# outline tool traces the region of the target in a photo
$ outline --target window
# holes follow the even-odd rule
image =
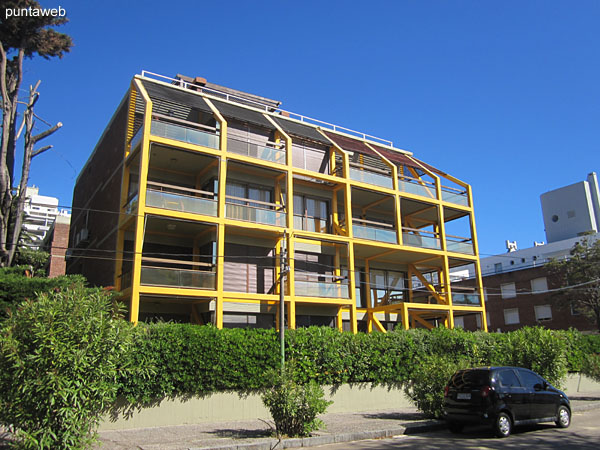
[[[576,316],[581,314],[581,312],[577,307],[572,304],[570,306],[571,311],[571,315]]]
[[[498,380],[501,387],[522,387],[516,375],[512,369],[507,370],[501,370],[498,374]]]
[[[501,273],[502,271],[502,264],[501,262],[499,263],[495,263],[494,265],[494,269],[495,273]]]
[[[405,274],[401,272],[371,269],[370,274],[370,285],[372,294],[372,298],[375,304],[392,304],[405,300],[404,292],[405,286]]]
[[[547,281],[546,277],[542,277],[540,278],[532,279],[531,282],[531,288],[533,293],[537,293],[544,292],[548,290]]]
[[[454,317],[454,327],[456,328],[460,328],[464,329],[464,317],[460,316],[458,317]]]
[[[477,329],[482,329],[482,318],[481,314],[476,314],[476,323]]]
[[[524,387],[531,389],[533,389],[536,384],[542,385],[544,382],[544,380],[533,372],[527,370],[519,369],[518,372]]]
[[[501,284],[501,294],[503,299],[511,298],[515,298],[517,296],[515,283],[511,283]]]
[[[327,200],[310,197],[302,195],[294,195],[294,228],[316,232],[329,232],[329,204]]]
[[[576,214],[574,210],[570,210],[568,211],[567,212],[567,218],[573,218],[577,215]]]
[[[519,318],[519,312],[518,308],[512,308],[510,309],[504,309],[504,316],[505,324],[508,325],[514,324],[518,324],[520,323]]]
[[[538,305],[534,307],[535,311],[535,316],[537,321],[543,321],[552,320],[552,315],[551,306],[549,305]]]

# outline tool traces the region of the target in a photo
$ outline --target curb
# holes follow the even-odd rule
[[[391,438],[395,436],[415,434],[438,430],[446,428],[446,422],[439,420],[424,420],[408,423],[397,427],[380,430],[314,436],[303,438],[289,438],[280,440],[274,439],[257,443],[242,443],[234,445],[230,445],[214,447],[199,447],[189,448],[189,450],[273,450],[279,449],[311,447],[337,443],[350,442],[363,440]],[[571,407],[573,412],[586,411],[596,409],[600,409],[600,401],[595,401],[588,404],[575,406]]]
[[[273,438],[269,441],[258,443],[244,443],[215,447],[199,447],[189,448],[189,450],[268,450],[291,448],[312,447],[330,444],[375,439],[391,438],[395,436],[421,433],[446,428],[445,422],[437,420],[425,420],[387,429],[348,433],[324,435],[302,438],[291,438],[279,440]]]

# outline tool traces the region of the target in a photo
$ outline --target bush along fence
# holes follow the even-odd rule
[[[143,407],[167,398],[204,396],[223,391],[248,392],[266,392],[277,383],[273,372],[279,370],[279,343],[277,330],[249,329],[218,329],[214,327],[165,323],[132,325],[120,318],[120,311],[106,293],[77,287],[42,295],[37,300],[23,303],[0,322],[0,424],[15,430],[23,447],[40,448],[76,448],[92,437],[100,416],[114,405],[118,396],[127,408]],[[293,370],[285,376],[297,384],[337,385],[347,383],[370,383],[403,389],[418,407],[431,415],[438,414],[443,387],[452,372],[460,367],[488,365],[513,365],[531,368],[559,387],[568,371],[581,371],[600,382],[600,336],[583,335],[576,331],[554,331],[541,328],[526,328],[503,334],[437,329],[400,330],[388,333],[353,334],[322,327],[286,331],[286,356]]]

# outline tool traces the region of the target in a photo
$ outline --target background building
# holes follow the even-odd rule
[[[133,78],[131,86],[78,178],[74,192],[70,246],[74,248],[68,266],[69,273],[82,273],[94,284],[115,284],[128,302],[131,321],[161,319],[227,326],[277,327],[281,276],[285,277],[284,293],[288,326],[328,325],[353,331],[418,326],[431,328],[441,323],[453,328],[456,319],[472,318],[473,328],[486,328],[471,189],[469,185],[396,148],[388,141],[282,110],[279,102],[209,83],[199,77],[164,77],[146,72]],[[451,268],[469,265],[477,281],[472,289],[451,285]]]
[[[584,238],[594,241],[600,238],[598,231],[599,218],[598,197],[598,185],[596,173],[592,171],[585,181],[554,190],[541,195],[542,211],[546,228],[547,244],[535,242],[533,247],[519,250],[516,242],[505,241],[509,252],[481,259],[481,267],[486,303],[487,319],[489,330],[502,332],[511,331],[526,326],[542,325],[552,329],[567,329],[571,327],[584,331],[597,331],[596,324],[576,310],[568,307],[559,308],[554,300],[552,290],[561,287],[553,285],[548,276],[545,265],[549,260],[568,258],[573,247]],[[455,279],[466,278],[465,284],[474,286],[473,273],[468,270],[457,270],[452,272]]]
[[[544,193],[540,196],[547,242],[551,243],[582,235],[584,233],[596,233],[600,231],[600,192],[596,172],[588,174],[587,180]]]
[[[28,246],[35,249],[39,248],[48,232],[58,216],[70,217],[70,212],[58,209],[59,202],[57,198],[47,196],[39,195],[39,188],[35,186],[26,188],[26,202],[24,208],[24,217],[22,227],[24,233],[21,237],[21,241],[26,242]]]
[[[48,275],[50,278],[66,274],[66,256],[68,248],[70,222],[71,216],[66,214],[62,214],[57,216],[45,237],[41,248],[45,251],[49,253],[48,268]]]

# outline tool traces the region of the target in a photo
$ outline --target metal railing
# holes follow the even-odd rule
[[[409,177],[405,175],[398,177],[398,186],[400,191],[417,195],[425,197],[431,199],[436,199],[437,195],[435,183],[430,182],[426,180],[422,180],[415,178]]]
[[[470,238],[456,236],[446,235],[446,247],[447,251],[473,255],[474,253],[474,249],[472,239]]]
[[[352,221],[353,235],[355,238],[359,238],[397,244],[397,235],[392,225],[353,218]]]
[[[216,273],[207,271],[148,266],[141,266],[141,277],[140,282],[144,285],[165,286],[186,288],[209,289],[215,289],[215,279]]]
[[[211,192],[186,188],[160,183],[148,182],[148,188],[146,192],[146,206],[205,215],[217,216],[218,207],[217,203],[216,194]],[[204,196],[205,198],[199,196]]]
[[[429,231],[413,229],[411,228],[403,227],[403,234],[402,232],[403,240],[403,244],[406,245],[417,247],[433,249],[441,249],[440,241],[439,236],[435,233]]]
[[[219,149],[220,146],[219,137],[216,133],[202,130],[187,125],[171,123],[160,120],[154,120],[153,118],[151,125],[151,134],[157,136],[189,143],[215,149]]]
[[[249,140],[242,140],[235,137],[228,136],[227,141],[227,151],[234,153],[252,157],[276,163],[282,164],[286,164],[286,156],[285,143],[275,143],[271,142],[261,143],[253,142]]]
[[[316,281],[294,280],[295,295],[299,296],[310,297],[335,298],[349,298],[349,294],[347,281],[343,282],[325,281]]]
[[[227,195],[225,208],[227,218],[264,224],[278,226],[286,226],[286,213],[281,205],[244,198]]]
[[[354,167],[350,167],[350,179],[361,182],[378,186],[390,189],[394,188],[393,187],[393,182],[391,177],[368,170],[367,168],[361,169]]]
[[[356,136],[366,140],[370,140],[385,146],[393,147],[393,142],[389,140],[384,139],[324,121],[281,109],[270,105],[232,94],[198,85],[194,83],[190,83],[180,79],[173,78],[147,71],[142,70],[141,76],[150,79],[154,78],[187,89],[194,89],[199,90],[203,93],[237,103],[245,104],[266,112],[278,112],[283,115],[298,121],[330,129],[334,131],[340,132]]]

